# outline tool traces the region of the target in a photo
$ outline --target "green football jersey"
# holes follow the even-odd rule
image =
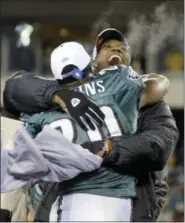
[[[28,121],[27,128],[34,137],[41,131],[44,125],[49,125],[58,130],[68,139],[76,144],[80,144],[87,141],[95,141],[117,136],[133,134],[137,131],[138,103],[140,95],[144,87],[144,84],[139,76],[131,67],[123,66],[114,66],[107,69],[103,70],[96,75],[89,79],[88,83],[79,86],[73,89],[79,91],[91,97],[96,104],[100,106],[105,115],[105,125],[101,128],[96,127],[95,131],[90,130],[87,132],[81,129],[79,125],[67,114],[61,111],[45,112],[33,115]],[[120,197],[133,197],[136,195],[135,190],[135,177],[123,175],[121,170],[114,170],[113,168],[101,167],[100,169],[89,173],[85,173],[81,174],[75,178],[61,183],[61,194],[70,193],[91,193],[105,196]]]

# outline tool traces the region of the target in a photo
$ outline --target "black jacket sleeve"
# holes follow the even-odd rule
[[[156,198],[155,197],[156,202],[155,211],[155,218],[157,219],[159,216],[164,205],[168,198],[168,193],[169,189],[167,181],[167,177],[166,176],[160,179],[157,178],[154,183],[154,187]],[[156,172],[155,174],[160,174]],[[159,172],[161,172],[160,170]]]
[[[3,97],[4,105],[5,109],[13,113],[18,115],[21,111],[28,114],[32,114],[37,112],[41,112],[49,109],[53,107],[52,103],[51,102],[51,95],[61,88],[57,81],[50,80],[38,77],[39,76],[34,76],[34,74],[25,72],[26,71],[19,71],[8,80],[6,81],[5,88],[3,93]]]
[[[151,172],[155,171],[162,170],[166,164],[177,143],[179,134],[176,125],[175,121],[171,112],[169,108],[164,101],[161,101],[156,104],[150,107],[146,107],[141,113],[138,122],[138,129],[137,134],[129,136],[125,136],[119,137],[112,139],[113,147],[112,152],[106,157],[104,161],[104,165],[122,168],[122,170],[129,174],[136,174],[140,173],[144,171]]]

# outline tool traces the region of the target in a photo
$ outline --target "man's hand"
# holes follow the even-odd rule
[[[95,126],[94,123],[101,127],[103,123],[105,116],[98,106],[89,98],[83,94],[82,93],[66,89],[61,89],[60,91],[56,92],[53,96],[53,102],[59,105],[62,109],[70,114],[76,121],[81,127],[83,129],[86,131],[90,130],[95,130]]]
[[[152,74],[154,73],[147,75],[143,75],[141,76],[145,84],[145,87],[142,94],[140,99],[139,106],[140,108],[150,104],[154,104],[161,100],[165,95],[168,91],[169,87],[169,79],[166,77],[162,75]]]

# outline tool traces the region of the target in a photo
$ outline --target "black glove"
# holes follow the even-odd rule
[[[104,144],[104,141],[97,141],[93,142],[86,142],[80,145],[83,147],[83,148],[89,150],[91,153],[96,154],[99,150],[103,148]]]
[[[12,213],[8,210],[4,209],[1,209],[0,207],[0,222],[11,222]]]
[[[100,141],[88,142],[84,142],[84,143],[80,145],[85,149],[87,149],[92,153],[98,155],[98,154],[103,158],[105,158],[112,150],[112,144],[110,140],[106,140],[102,141],[102,140]]]
[[[95,126],[93,122],[97,124],[100,128],[103,124],[103,123],[105,116],[104,114],[96,104],[89,98],[83,94],[82,93],[66,89],[61,89],[61,90],[55,93],[64,103],[66,107],[67,111],[76,121],[81,127],[83,129],[86,131],[90,129],[95,131]]]

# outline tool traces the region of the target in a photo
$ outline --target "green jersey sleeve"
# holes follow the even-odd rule
[[[26,129],[30,134],[34,139],[38,133],[42,131],[42,125],[43,117],[42,113],[38,113],[33,115],[27,120],[26,127]]]

